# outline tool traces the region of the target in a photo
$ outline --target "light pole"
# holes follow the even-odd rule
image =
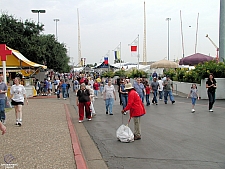
[[[38,13],[38,26],[39,24],[39,13],[46,13],[46,10],[31,10],[33,14],[34,13]]]
[[[57,22],[60,20],[58,19],[54,19],[54,20],[56,23],[56,41],[58,39],[57,34]]]
[[[166,18],[166,21],[168,21],[168,61],[169,59],[169,20],[170,22],[171,18]]]

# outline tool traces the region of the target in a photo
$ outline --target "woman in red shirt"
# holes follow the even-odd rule
[[[99,98],[96,96],[98,96],[99,84],[97,81],[96,79],[93,85],[94,92],[95,98]]]
[[[133,87],[131,83],[129,83],[125,85],[125,90],[129,91],[128,92],[128,101],[127,106],[122,110],[122,114],[123,113],[129,110],[130,110],[130,118],[133,118],[134,120],[134,139],[136,140],[140,140],[141,138],[140,120],[140,117],[144,115],[146,112],[143,104],[138,94]]]

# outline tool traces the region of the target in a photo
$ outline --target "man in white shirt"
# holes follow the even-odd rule
[[[160,76],[158,79],[159,87],[158,86],[159,95],[159,100],[162,100],[163,96],[163,79],[162,81]]]

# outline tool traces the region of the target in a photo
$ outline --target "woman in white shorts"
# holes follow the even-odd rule
[[[16,120],[16,124],[14,125],[18,125],[21,126],[22,124],[22,105],[24,105],[24,98],[26,101],[28,105],[28,101],[26,95],[26,91],[23,85],[20,84],[20,80],[17,76],[14,80],[14,84],[15,83],[12,87],[11,85],[10,94],[11,104],[14,106],[15,110]]]

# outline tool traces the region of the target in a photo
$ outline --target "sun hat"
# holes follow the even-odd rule
[[[129,84],[125,84],[125,90],[133,89],[133,87],[131,83],[127,83]]]

